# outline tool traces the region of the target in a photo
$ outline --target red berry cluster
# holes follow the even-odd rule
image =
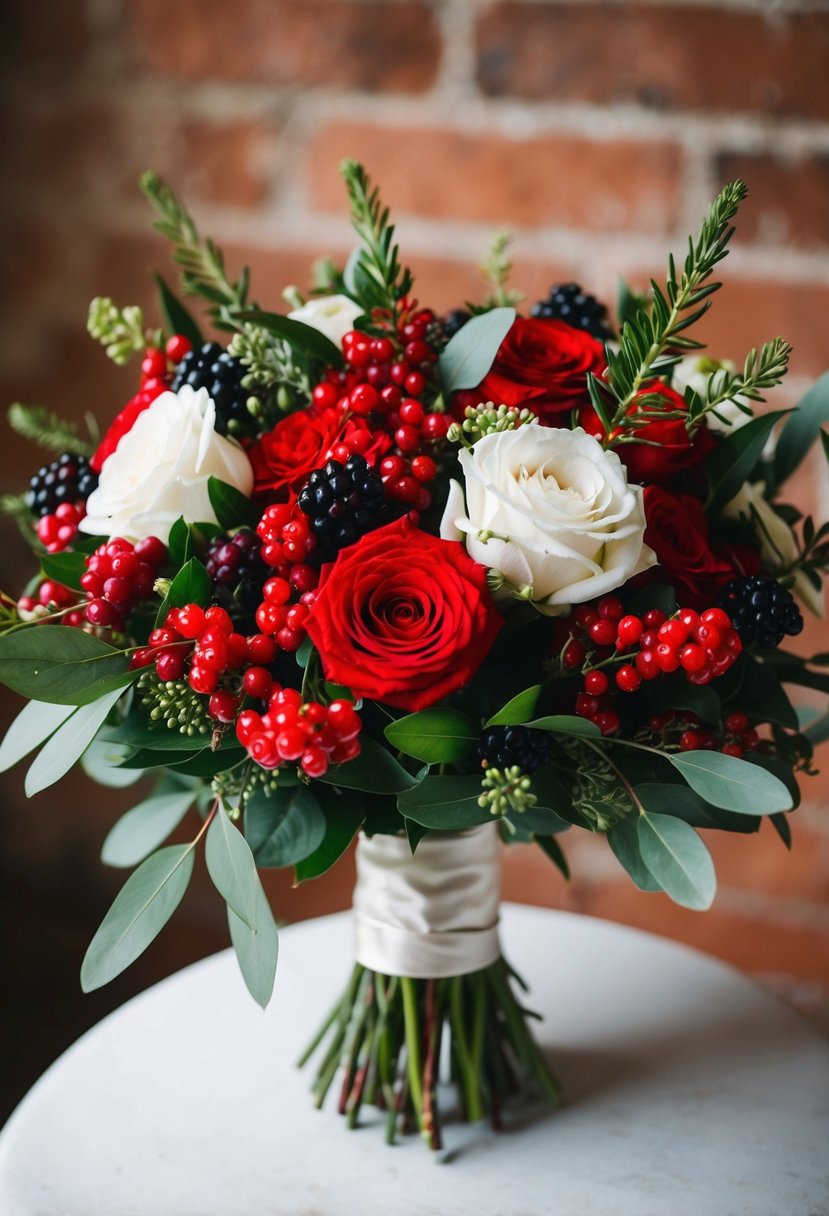
[[[237,737],[252,759],[263,768],[274,769],[284,764],[297,762],[301,770],[310,778],[318,778],[325,774],[330,764],[340,764],[355,758],[361,752],[359,737],[362,721],[349,700],[334,700],[327,706],[317,702],[303,703],[301,695],[297,690],[273,684],[269,695],[267,712],[261,714],[251,709],[243,710],[239,715],[236,726]]]
[[[85,572],[79,580],[88,600],[84,612],[86,620],[93,626],[123,630],[126,616],[135,604],[151,595],[158,570],[167,559],[167,548],[158,538],[150,536],[133,543],[122,538],[116,537],[101,545],[85,560]]]
[[[429,506],[430,497],[424,486],[436,476],[437,466],[431,457],[422,452],[425,445],[445,438],[451,419],[442,413],[429,410],[424,400],[433,388],[432,366],[438,355],[426,339],[436,317],[430,310],[420,310],[410,314],[401,324],[396,341],[387,336],[374,337],[356,330],[345,334],[342,345],[347,369],[341,372],[331,369],[313,391],[312,400],[319,408],[336,407],[349,414],[373,419],[372,430],[388,433],[398,451],[382,463],[380,469],[388,499],[423,510]],[[333,459],[345,460],[348,455],[332,452]]]
[[[36,529],[38,538],[48,553],[59,552],[68,547],[78,534],[78,526],[85,514],[84,504],[66,502],[58,505],[54,513],[42,516],[37,520]]]
[[[233,624],[226,610],[216,605],[204,609],[193,602],[180,608],[170,608],[162,625],[151,631],[147,646],[135,651],[131,663],[133,669],[154,663],[158,677],[165,682],[179,680],[187,674],[188,683],[195,692],[206,695],[216,693],[221,677],[227,672],[236,672],[252,661],[252,640],[233,630]],[[235,716],[235,700],[232,696],[229,715],[212,714],[220,721],[232,721]],[[266,648],[266,661],[272,661],[276,650],[272,644]]]
[[[17,603],[18,611],[23,619],[32,619],[66,609],[77,602],[77,592],[51,579],[43,579],[36,589],[35,594],[21,596]],[[84,622],[84,615],[81,608],[75,608],[58,618],[59,623],[68,626],[81,626]]]
[[[715,750],[739,759],[744,753],[756,750],[760,741],[758,731],[750,726],[748,716],[742,712],[732,712],[724,719],[724,733],[719,734],[706,727],[694,712],[683,710],[676,710],[652,715],[648,720],[647,726],[651,733],[660,737],[661,744],[673,744],[681,751],[704,750]]]
[[[319,579],[319,570],[306,560],[315,552],[316,544],[308,517],[300,511],[294,498],[289,504],[273,504],[266,508],[256,529],[262,542],[261,553],[265,562],[275,568],[275,575],[265,583],[262,589],[263,599],[256,611],[256,621],[260,630],[282,650],[295,653],[306,638],[305,624]]]
[[[166,390],[169,385],[172,369],[193,349],[190,342],[184,335],[176,334],[167,341],[163,350],[153,346],[147,346],[141,365],[140,392],[151,392],[156,396],[162,391]]]

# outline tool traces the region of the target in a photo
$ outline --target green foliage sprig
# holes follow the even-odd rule
[[[480,265],[484,278],[491,284],[491,290],[484,303],[484,309],[516,305],[524,299],[524,293],[507,286],[512,269],[512,260],[508,252],[513,238],[509,229],[503,228],[493,233],[488,250]]]
[[[120,309],[109,297],[96,297],[90,302],[87,321],[87,329],[90,335],[104,346],[107,356],[120,366],[126,364],[133,354],[142,353],[148,344],[148,337],[145,333],[143,313],[139,306],[131,305]],[[150,338],[154,345],[160,345],[160,333]]]
[[[691,237],[682,272],[678,275],[674,257],[670,257],[665,291],[652,281],[652,299],[650,308],[641,307],[622,326],[618,350],[607,349],[608,370],[605,381],[590,375],[588,385],[592,402],[608,433],[627,423],[628,412],[645,381],[665,374],[680,360],[684,351],[701,348],[702,344],[688,335],[686,331],[703,316],[710,306],[710,298],[722,285],[709,279],[716,265],[727,255],[729,243],[734,231],[731,222],[748,190],[741,180],[727,184],[711,206],[695,243]]]
[[[779,384],[785,376],[792,348],[789,343],[779,337],[765,344],[758,350],[753,348],[746,358],[742,372],[731,372],[728,368],[720,367],[709,375],[704,397],[690,386],[686,388],[684,396],[688,411],[687,423],[689,431],[695,429],[709,412],[716,414],[717,408],[731,401],[747,415],[753,414],[748,401],[761,402],[765,400],[764,393]]]
[[[346,272],[345,278],[353,295],[368,312],[375,309],[387,311],[395,322],[398,318],[401,302],[411,290],[413,282],[411,271],[399,264],[399,247],[394,241],[394,227],[389,221],[389,209],[383,206],[378,188],[374,185],[362,165],[348,158],[341,163],[340,172],[346,186],[351,212],[352,224],[362,243]]]
[[[42,406],[28,405],[16,401],[9,407],[7,416],[9,424],[16,433],[46,450],[59,453],[70,452],[81,455],[90,455],[94,445],[92,440],[82,437],[74,423],[62,419],[55,413]]]
[[[249,272],[246,266],[238,280],[233,281],[227,275],[223,252],[210,238],[202,238],[195,223],[187,210],[154,172],[148,171],[141,176],[139,183],[141,189],[161,217],[153,226],[174,243],[173,259],[181,269],[182,286],[187,293],[200,296],[211,303],[210,316],[218,328],[228,329],[237,328],[229,319],[229,312],[242,310],[248,306]]]

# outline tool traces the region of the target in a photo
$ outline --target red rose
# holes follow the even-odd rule
[[[672,493],[651,484],[644,489],[643,501],[646,518],[645,543],[653,549],[661,566],[676,589],[681,606],[697,608],[711,606],[725,583],[739,571],[728,560],[710,548],[708,520],[702,505],[693,495]]]
[[[546,425],[562,425],[568,412],[588,402],[586,373],[602,374],[607,364],[602,344],[590,335],[558,320],[517,317],[502,343],[491,369],[477,389],[456,394],[456,401],[461,408],[487,401],[516,408],[530,408]]]
[[[320,655],[326,679],[346,686],[356,695],[412,711],[423,709],[467,684],[485,659],[503,622],[488,592],[485,568],[473,561],[460,543],[439,539],[416,528],[405,517],[370,533],[342,552],[334,563],[324,569],[324,578],[306,628]]]
[[[345,418],[338,408],[317,409],[311,408],[292,413],[277,423],[275,427],[255,443],[248,452],[255,478],[255,494],[283,497],[291,490],[298,490],[314,470],[322,467],[331,456],[331,451],[335,444],[352,439],[358,431],[366,437],[353,449],[362,453],[372,465],[392,444],[386,434],[372,435],[363,419]]]
[[[99,474],[105,460],[112,454],[123,436],[129,432],[140,414],[163,392],[168,391],[168,386],[159,379],[153,379],[132,398],[119,413],[110,425],[96,450],[90,459],[90,466]]]
[[[683,398],[674,390],[660,381],[652,381],[642,387],[627,413],[637,408],[636,402],[647,396],[651,398],[645,406],[648,413],[657,417],[634,430],[637,437],[647,442],[622,444],[616,450],[628,470],[629,480],[639,484],[666,484],[672,481],[684,470],[695,466],[707,457],[716,445],[716,441],[704,424],[690,436],[686,426],[687,408]],[[605,434],[604,428],[591,404],[580,411],[579,422],[588,433],[603,439]],[[658,418],[660,409],[670,414],[679,413],[680,417]]]

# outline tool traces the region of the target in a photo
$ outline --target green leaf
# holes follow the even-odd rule
[[[722,441],[709,459],[707,467],[711,485],[710,511],[716,511],[736,495],[758,462],[773,427],[789,411],[773,411],[754,418]]]
[[[792,841],[792,835],[790,825],[785,814],[779,813],[770,817],[770,821],[775,830],[787,849],[791,851]]]
[[[223,529],[230,529],[245,524],[255,524],[261,514],[261,508],[257,509],[248,498],[235,487],[211,475],[208,480],[208,495],[217,520]]]
[[[196,558],[191,558],[179,571],[173,580],[165,600],[167,607],[182,607],[190,602],[204,606],[212,599],[212,584],[206,569]]]
[[[551,715],[525,723],[530,728],[579,737],[599,737],[601,733],[598,727],[592,722],[574,715]]]
[[[559,833],[571,827],[570,823],[559,817],[551,808],[536,805],[525,810],[509,812],[506,817],[515,825],[535,835],[547,836]]]
[[[212,882],[234,913],[252,929],[256,929],[255,915],[257,890],[259,883],[254,858],[249,845],[242,834],[230,821],[224,810],[220,808],[214,816],[207,833],[205,845],[205,859]]]
[[[294,351],[300,351],[328,367],[339,368],[343,366],[343,355],[340,349],[318,329],[298,320],[279,314],[255,310],[245,310],[233,314],[235,320],[249,322],[272,333],[286,341]]]
[[[754,715],[766,722],[772,722],[790,730],[798,730],[797,715],[786,694],[776,673],[772,667],[744,651],[741,664],[743,670],[739,698],[740,704],[745,706],[749,715]]]
[[[355,789],[376,794],[394,794],[418,786],[419,779],[410,775],[381,744],[368,737],[362,737],[361,742],[361,754],[345,764],[331,766],[319,780],[345,789]]]
[[[489,372],[502,343],[512,326],[517,312],[512,306],[493,309],[469,320],[449,342],[441,353],[438,364],[439,377],[444,395],[448,396],[456,391],[477,387]]]
[[[740,759],[719,753],[699,750],[673,754],[665,753],[665,757],[680,773],[689,786],[706,801],[724,809],[747,815],[761,815],[791,809],[792,797],[784,784],[775,776],[756,765]]]
[[[716,877],[712,859],[705,845],[691,826],[680,819],[666,815],[648,813],[639,815],[637,826],[638,843],[643,863],[660,887],[678,904],[696,910],[704,910],[711,906],[716,892]]]
[[[706,802],[688,786],[674,783],[644,782],[635,786],[636,795],[647,811],[656,813],[672,815],[697,828],[723,830],[748,834],[759,830],[759,817],[725,811]]]
[[[817,438],[823,424],[829,421],[829,370],[811,386],[783,426],[774,455],[774,473],[776,484],[781,484],[796,470]]]
[[[323,806],[326,819],[325,837],[315,851],[297,863],[295,867],[296,882],[301,882],[321,876],[342,856],[365,820],[366,808],[362,796],[353,792],[347,795],[338,795],[333,790]]]
[[[49,625],[22,629],[0,636],[0,682],[30,699],[60,704],[84,705],[117,688],[123,689],[137,677],[138,671],[128,672],[129,657],[125,652],[117,650],[80,629],[59,625]]]
[[[170,918],[183,897],[193,871],[194,847],[192,843],[167,847],[147,858],[129,878],[111,906],[88,948],[81,969],[81,986],[85,993],[101,987],[121,973],[147,948]]]
[[[486,723],[487,728],[500,725],[514,725],[526,723],[535,711],[541,689],[541,684],[531,687],[518,694],[509,701],[494,715]]]
[[[203,345],[204,340],[197,323],[190,313],[168,286],[160,274],[155,272],[154,276],[160,295],[160,305],[162,317],[166,331],[171,336],[179,334],[187,338],[195,351]]]
[[[719,726],[722,712],[721,702],[715,691],[709,686],[692,686],[683,676],[675,677],[668,676],[642,684],[642,693],[651,712],[688,710],[695,713],[711,726]]]
[[[170,562],[177,568],[181,568],[190,557],[192,550],[192,537],[190,528],[182,515],[172,524],[167,545]]]
[[[649,870],[642,857],[638,831],[638,814],[631,813],[627,815],[617,822],[607,833],[607,842],[619,862],[639,889],[648,892],[655,892],[661,890],[660,885]]]
[[[122,689],[116,689],[93,702],[76,709],[48,740],[30,766],[25,779],[25,790],[28,798],[51,786],[71,768],[90,744],[112,708],[122,695]]]
[[[278,936],[277,929],[267,897],[257,876],[255,907],[255,930],[253,930],[228,906],[227,910],[229,929],[232,943],[245,984],[254,1000],[264,1009],[267,1005],[273,992],[278,954]]]
[[[73,706],[57,705],[36,701],[28,701],[10,726],[0,745],[0,772],[7,771],[32,751],[42,745],[66,720],[75,711]]]
[[[309,857],[319,848],[326,834],[326,819],[316,798],[305,786],[300,785],[267,793],[258,791],[248,801],[245,808],[244,823],[245,835],[257,866],[266,867],[282,867],[296,864]]]
[[[569,881],[571,876],[569,866],[564,853],[554,836],[535,836],[535,842],[542,850],[559,870],[566,881]]]
[[[416,788],[404,791],[398,795],[397,803],[401,814],[429,829],[447,831],[456,831],[493,821],[493,816],[488,806],[482,807],[477,804],[481,789],[480,777],[474,776],[435,776],[426,777]]]
[[[226,732],[214,750],[212,746],[212,736],[210,731],[196,736],[189,736],[176,729],[170,729],[162,722],[151,725],[145,711],[136,705],[117,727],[107,728],[103,738],[138,749],[145,749],[162,752],[187,752],[198,754],[206,749],[225,752],[240,748],[232,732]]]
[[[407,818],[403,820],[405,828],[407,839],[412,855],[415,854],[417,847],[420,842],[428,833],[430,829],[418,823],[414,819]]]
[[[93,740],[81,757],[81,764],[84,771],[90,778],[100,784],[110,788],[126,788],[142,778],[143,769],[123,767],[123,762],[133,757],[131,748],[98,738]]]
[[[45,577],[58,582],[79,592],[82,590],[80,580],[86,569],[86,555],[80,552],[63,551],[55,553],[44,553],[40,555],[40,566]]]
[[[390,723],[385,729],[385,737],[396,749],[430,764],[450,763],[466,757],[478,741],[481,733],[466,715],[448,707],[436,707],[411,714]]]
[[[124,814],[112,827],[103,843],[101,857],[105,864],[120,868],[127,868],[137,864],[159,847],[179,824],[196,800],[196,791],[189,790],[178,793],[153,796],[143,801]]]

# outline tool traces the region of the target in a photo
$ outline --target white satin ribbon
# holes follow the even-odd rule
[[[440,978],[469,973],[487,967],[499,957],[498,925],[500,897],[500,843],[495,822],[460,833],[427,835],[419,844],[413,856],[407,838],[386,835],[360,836],[356,853],[357,879],[353,900],[356,958],[359,963],[382,974],[424,978]]]

